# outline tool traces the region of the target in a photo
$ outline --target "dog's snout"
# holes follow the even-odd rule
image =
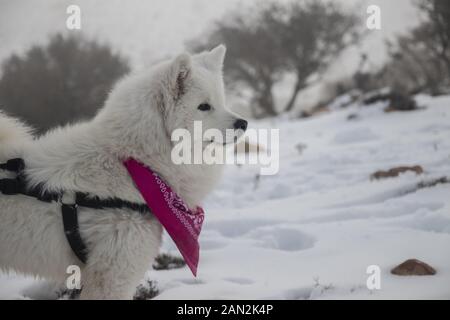
[[[244,132],[247,128],[248,122],[246,120],[242,119],[237,119],[234,123],[234,129],[238,130],[239,129],[243,130]]]

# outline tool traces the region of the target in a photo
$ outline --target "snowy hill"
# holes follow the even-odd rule
[[[346,298],[450,298],[450,184],[445,184],[414,191],[419,182],[450,175],[450,97],[432,98],[418,97],[418,104],[427,108],[419,111],[396,113],[383,113],[384,104],[361,107],[353,106],[311,119],[271,124],[281,129],[281,169],[279,175],[263,177],[255,191],[255,173],[244,168],[229,168],[221,186],[210,198],[206,207],[208,215],[202,238],[202,256],[198,280],[193,280],[187,270],[155,272],[149,276],[158,278],[162,292],[158,298],[278,298],[283,299]],[[437,275],[425,277],[399,277],[390,274],[390,269],[408,258],[419,258],[438,269]],[[426,172],[419,176],[407,173],[395,178],[372,182],[369,178],[374,171],[402,165],[421,165]],[[368,265],[379,265],[382,271],[381,290],[369,291],[366,286]],[[357,118],[351,121],[347,120],[349,114],[356,114]],[[303,145],[303,152],[299,152],[298,144]]]
[[[235,167],[228,168],[222,185],[208,200],[206,210],[208,214],[202,237],[202,255],[198,280],[193,280],[187,270],[152,272],[149,277],[158,279],[162,293],[158,298],[228,298],[333,299],[450,298],[450,183],[416,190],[419,183],[450,175],[450,96],[434,98],[418,95],[417,102],[426,109],[409,112],[384,113],[384,103],[363,107],[355,105],[310,119],[304,120],[274,122],[271,126],[280,128],[281,155],[280,172],[277,176],[263,176],[255,190],[255,172]],[[390,274],[390,269],[408,258],[418,258],[437,268],[437,276],[401,277]],[[422,165],[425,174],[406,173],[396,178],[374,181],[369,178],[372,173],[381,169],[388,169],[400,165]],[[381,290],[368,290],[366,268],[370,265],[378,265],[381,269]]]
[[[150,271],[147,278],[157,281],[160,293],[157,299],[218,299],[265,298],[288,299],[333,299],[450,298],[450,184],[438,184],[432,187],[418,188],[420,182],[426,183],[445,176],[450,178],[450,96],[432,98],[418,95],[417,101],[424,109],[408,112],[385,113],[383,103],[363,107],[356,105],[304,120],[278,120],[256,123],[255,126],[280,128],[281,155],[280,172],[274,176],[264,176],[256,183],[257,168],[228,166],[222,184],[207,200],[205,207],[207,215],[201,239],[201,256],[198,279],[194,279],[187,268],[165,271]],[[427,262],[438,271],[434,276],[397,276],[390,274],[390,269],[408,258],[416,258]],[[22,290],[34,280],[13,276],[1,276],[0,281],[0,298],[20,297]],[[406,173],[394,178],[371,180],[369,175],[378,170],[388,169],[400,165],[421,165],[424,170],[424,174]],[[369,290],[366,286],[368,265],[378,265],[381,270],[381,290]],[[175,247],[167,240],[163,249],[177,255]]]

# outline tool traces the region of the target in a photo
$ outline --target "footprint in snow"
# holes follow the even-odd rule
[[[214,230],[218,231],[221,235],[225,237],[234,238],[242,236],[258,228],[266,226],[272,226],[278,223],[278,221],[269,220],[247,219],[234,219],[230,220],[224,220],[209,222],[208,227],[209,231]]]
[[[249,285],[254,283],[254,281],[250,279],[246,278],[234,277],[229,277],[227,278],[223,278],[223,280],[233,283],[243,285]]]
[[[369,128],[363,127],[359,127],[361,128],[357,128],[344,131],[340,132],[336,134],[333,140],[334,143],[339,144],[346,144],[359,143],[368,141],[377,140],[379,137]]]
[[[291,229],[282,227],[278,227],[274,228],[261,228],[251,232],[247,236],[247,237],[257,241],[259,247],[276,250],[287,251],[296,251],[305,250],[313,247],[316,241],[314,237],[301,231],[295,229]]]
[[[205,237],[205,239],[201,239],[201,249],[204,250],[214,250],[221,249],[227,246],[229,244],[225,241],[212,239],[209,239]]]

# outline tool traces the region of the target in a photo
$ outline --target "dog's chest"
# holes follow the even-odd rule
[[[193,165],[185,170],[183,173],[180,173],[178,181],[179,185],[179,193],[180,195],[190,207],[194,207],[200,204],[203,199],[208,195],[218,182],[222,173],[222,166],[208,165],[197,166]]]

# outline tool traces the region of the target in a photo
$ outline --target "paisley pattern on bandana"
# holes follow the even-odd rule
[[[158,184],[166,202],[173,213],[187,229],[194,239],[198,239],[201,231],[203,220],[204,222],[204,212],[201,207],[197,207],[195,212],[189,209],[185,202],[165,184],[158,174],[153,173],[157,184]]]
[[[202,208],[197,206],[195,210],[189,209],[185,202],[166,184],[160,176],[147,167],[135,160],[131,158],[123,163],[131,177],[136,187],[144,199],[148,207],[170,236],[176,245],[184,259],[194,275],[196,276],[199,257],[199,244],[198,240],[204,219],[204,212]]]

